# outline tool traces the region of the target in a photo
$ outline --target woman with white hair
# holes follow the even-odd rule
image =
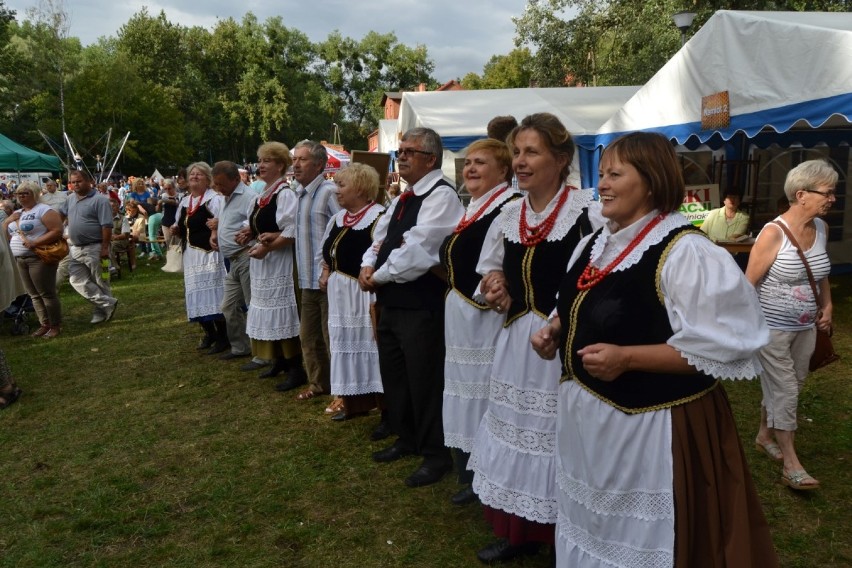
[[[797,427],[797,400],[809,370],[809,360],[814,350],[817,330],[829,331],[832,325],[832,302],[828,276],[831,266],[826,250],[827,224],[820,218],[829,212],[836,200],[835,187],[839,176],[835,169],[822,159],[802,162],[788,173],[784,189],[790,208],[763,228],[751,252],[746,277],[757,289],[761,306],[770,329],[770,342],[760,352],[760,360],[764,370],[761,379],[763,394],[759,430],[755,441],[757,449],[777,461],[783,462],[781,482],[794,490],[812,490],[819,487],[819,482],[805,471],[794,448],[794,433]]]
[[[186,307],[189,320],[200,324],[205,333],[197,348],[201,350],[210,349],[210,354],[226,350],[228,343],[225,322],[221,309],[224,292],[225,267],[222,255],[210,245],[211,230],[205,222],[218,216],[224,199],[212,189],[212,169],[206,162],[196,162],[187,167],[189,194],[181,200],[176,213],[177,222],[172,228],[172,233],[181,235],[185,249],[183,257]]]

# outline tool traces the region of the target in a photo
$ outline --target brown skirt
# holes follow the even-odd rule
[[[721,386],[699,399],[672,409],[672,440],[675,511],[675,568],[723,567],[727,568],[778,567],[779,563],[744,454],[726,393]]]

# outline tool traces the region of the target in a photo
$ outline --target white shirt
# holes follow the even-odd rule
[[[53,194],[47,191],[42,192],[39,199],[40,203],[46,204],[58,212],[61,210],[67,199],[67,193],[56,190]]]
[[[439,249],[445,238],[454,230],[464,213],[464,208],[455,191],[451,186],[439,186],[424,200],[418,213],[416,224],[403,234],[403,245],[393,250],[384,264],[373,273],[373,280],[378,284],[412,282],[427,272],[430,268],[439,264]],[[399,196],[391,202],[386,214],[379,219],[374,230],[374,243],[365,253],[362,258],[362,266],[374,267],[381,244],[387,234],[388,225],[395,214]],[[425,195],[442,177],[442,171],[438,169],[427,174],[410,188],[418,196]]]

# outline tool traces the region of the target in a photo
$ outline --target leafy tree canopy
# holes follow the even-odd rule
[[[0,59],[0,129],[26,144],[45,149],[38,130],[57,140],[62,140],[63,124],[79,148],[90,155],[100,151],[104,132],[112,127],[115,137],[131,132],[121,168],[126,173],[149,173],[155,166],[165,173],[187,161],[201,159],[211,162],[228,159],[240,162],[253,160],[257,146],[266,140],[281,140],[289,144],[305,138],[331,139],[333,132],[340,132],[344,145],[363,149],[366,136],[383,116],[380,103],[383,91],[409,89],[421,82],[435,84],[431,76],[434,66],[424,46],[409,47],[399,43],[395,35],[371,32],[358,41],[333,31],[324,42],[312,43],[303,32],[286,27],[278,16],[261,23],[249,12],[239,21],[230,18],[218,21],[212,30],[171,22],[163,11],[153,15],[145,7],[131,17],[115,35],[83,49],[77,39],[62,36],[62,25],[66,20],[62,0],[45,0],[46,10],[19,26],[0,0]],[[15,85],[13,92],[2,85]]]
[[[757,0],[690,2],[679,0],[657,0],[650,2],[643,0],[531,0],[522,15],[513,19],[516,26],[516,43],[520,46],[529,46],[535,50],[532,65],[533,80],[541,86],[586,85],[633,85],[645,83],[680,47],[680,33],[671,21],[672,14],[684,10],[691,10],[697,13],[692,29],[697,30],[719,9],[739,10],[842,11],[847,9],[845,0],[795,0],[777,1]]]
[[[508,55],[495,55],[484,65],[482,77],[474,73],[469,73],[460,81],[465,89],[495,89],[522,88],[531,86],[533,58],[529,48],[515,48]]]

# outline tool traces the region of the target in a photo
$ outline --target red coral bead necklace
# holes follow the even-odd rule
[[[521,243],[527,247],[534,246],[545,240],[552,230],[560,211],[566,202],[570,191],[577,189],[571,185],[566,185],[553,211],[539,224],[535,226],[529,226],[526,219],[527,205],[526,198],[522,203],[520,215],[519,235]]]
[[[482,207],[478,209],[474,215],[468,218],[466,213],[460,221],[454,231],[454,234],[458,234],[466,229],[480,218],[492,203],[501,195],[506,192],[507,188],[503,187],[497,191],[486,201]]]
[[[344,227],[351,228],[363,219],[367,212],[376,203],[371,200],[365,207],[361,209],[361,211],[353,215],[348,212],[344,213],[343,219],[343,223]]]
[[[666,214],[661,214],[656,216],[650,221],[646,225],[631,241],[625,249],[610,263],[604,268],[599,270],[593,266],[591,260],[580,275],[577,284],[577,289],[583,291],[588,290],[597,284],[602,280],[611,272],[636,248],[652,229],[658,225],[666,216]]]

